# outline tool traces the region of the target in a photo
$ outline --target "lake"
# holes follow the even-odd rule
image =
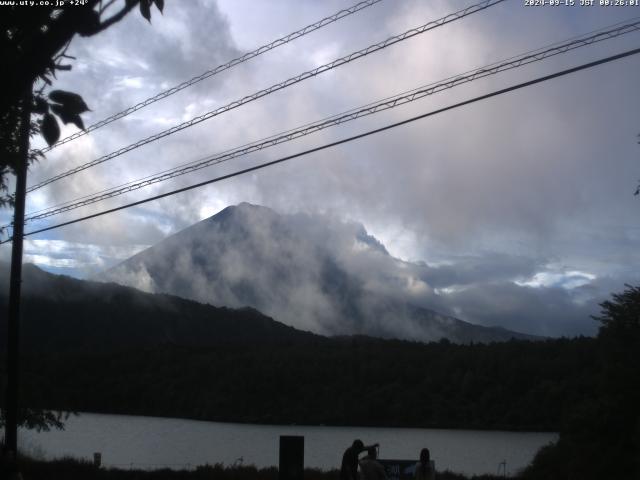
[[[305,466],[326,469],[338,468],[344,450],[358,437],[367,444],[380,443],[380,458],[407,459],[417,458],[421,448],[428,447],[438,470],[450,470],[467,474],[497,473],[500,462],[505,461],[507,473],[513,473],[529,464],[538,448],[558,439],[555,433],[543,433],[429,429],[346,427],[258,425],[209,422],[180,419],[82,413],[67,420],[65,430],[40,433],[20,430],[20,444],[27,453],[48,459],[67,456],[91,460],[94,452],[101,452],[104,466],[146,468],[192,468],[196,465],[222,463],[229,465],[240,463],[264,467],[278,465],[279,435],[303,435],[305,439]]]

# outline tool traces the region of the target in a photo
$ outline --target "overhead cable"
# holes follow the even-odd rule
[[[69,136],[62,139],[50,146],[39,150],[40,152],[45,153],[53,149],[127,116],[143,108],[215,75],[236,66],[260,55],[290,42],[357,12],[378,3],[383,0],[365,0],[347,8],[296,31],[275,40],[241,56],[227,62],[155,95],[137,104],[93,124]]]
[[[92,214],[25,233],[24,236],[29,236],[85,221],[119,211],[195,189],[278,164],[313,153],[386,131],[404,125],[448,111],[540,83],[553,79],[591,68],[640,53],[640,47],[622,53],[594,61],[521,83],[445,107],[398,122],[378,128],[291,155],[257,165],[195,184],[133,202],[117,207],[105,210]],[[1,244],[10,242],[12,237],[0,243]]]
[[[152,142],[173,134],[243,105],[338,67],[405,40],[486,9],[506,0],[484,0],[484,1],[448,15],[439,19],[388,38],[380,42],[293,77],[211,111],[110,153],[91,161],[73,168],[29,187],[26,192],[31,192],[44,186],[110,160]]]
[[[465,83],[526,65],[588,45],[640,30],[640,19],[593,35],[584,35],[574,40],[563,43],[558,43],[551,47],[530,52],[434,83],[345,112],[239,147],[219,153],[115,187],[28,214],[24,221],[32,221],[46,218],[124,194],[242,156],[302,137],[324,129],[406,104]]]

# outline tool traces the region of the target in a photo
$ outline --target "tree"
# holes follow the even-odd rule
[[[63,420],[69,417],[72,413],[68,412],[55,412],[46,410],[27,408],[22,408],[20,418],[21,419],[20,426],[29,429],[34,429],[38,431],[48,431],[53,428],[58,429],[64,429],[64,425]],[[0,412],[0,427],[4,428],[5,424],[4,417]]]
[[[137,6],[148,21],[151,17],[151,8],[154,4],[162,12],[165,0],[86,0],[84,5],[73,5],[50,7],[31,7],[23,5],[3,6],[0,18],[0,48],[3,71],[3,91],[0,97],[0,207],[11,205],[14,201],[8,191],[7,176],[14,173],[21,160],[20,149],[21,113],[25,96],[37,88],[32,97],[32,104],[27,106],[35,117],[31,122],[29,130],[31,135],[41,133],[49,145],[57,141],[60,134],[58,122],[73,123],[79,128],[85,128],[80,115],[89,109],[80,95],[58,90],[48,91],[58,70],[71,70],[71,65],[67,62],[74,59],[66,54],[68,46],[76,34],[85,37],[94,36],[118,22]],[[43,156],[35,152],[31,152],[28,159],[30,163]]]
[[[612,295],[612,299],[601,303],[601,314],[593,318],[601,323],[597,340],[599,369],[594,374],[597,396],[583,398],[564,421],[558,442],[541,450],[537,455],[532,465],[525,473],[524,479],[555,479],[580,478],[584,480],[607,478],[637,480],[640,476],[640,287],[627,286],[624,292]]]
[[[599,334],[599,338],[607,338],[614,337],[618,341],[626,341],[637,342],[640,331],[640,287],[634,287],[630,285],[626,285],[627,289],[621,293],[612,295],[613,300],[608,300],[600,304],[602,308],[600,316],[592,317],[601,323]]]
[[[141,14],[150,21],[153,4],[162,12],[165,0],[84,0],[84,5],[70,5],[71,1],[60,1],[58,6],[40,6],[32,7],[20,4],[4,5],[0,17],[0,48],[3,70],[3,91],[0,97],[0,207],[12,205],[14,198],[8,193],[7,176],[16,173],[22,163],[26,130],[29,137],[40,133],[49,145],[54,144],[60,137],[59,122],[75,124],[79,128],[84,129],[81,114],[89,110],[81,95],[71,92],[51,89],[57,71],[71,69],[71,65],[67,62],[74,59],[66,54],[69,44],[76,34],[85,37],[96,35],[123,19],[134,8],[139,7]],[[22,426],[47,430],[51,428],[61,428],[62,416],[46,411],[24,408],[20,410],[19,422]],[[27,158],[28,164],[43,156],[40,152],[29,151]],[[3,425],[4,408],[0,413],[0,425]],[[28,129],[24,129],[24,118],[29,119]]]

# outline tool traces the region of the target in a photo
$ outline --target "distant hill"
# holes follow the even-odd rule
[[[21,338],[26,349],[37,351],[110,351],[164,345],[197,347],[227,344],[253,344],[259,342],[266,345],[291,341],[302,342],[320,337],[311,333],[300,331],[276,321],[251,308],[236,309],[220,308],[168,295],[156,295],[110,283],[91,282],[48,273],[28,263],[24,268]],[[6,306],[7,278],[4,274],[0,280],[0,309]],[[6,316],[0,317],[0,338],[4,337]],[[8,266],[1,265],[2,270],[8,273]],[[4,342],[0,342],[0,350],[5,348]]]
[[[245,203],[222,210],[217,214],[177,233],[104,273],[99,278],[152,292],[167,293],[203,302],[232,307],[250,306],[289,325],[324,335],[362,335],[423,341],[437,341],[444,338],[457,343],[504,341],[511,339],[537,339],[535,337],[499,328],[475,325],[434,311],[427,306],[433,293],[423,280],[424,265],[402,261],[391,256],[382,244],[359,224],[340,222],[321,215],[281,215],[268,208]]]
[[[238,422],[508,429],[559,429],[560,418],[591,390],[593,372],[598,360],[594,339],[498,342],[489,344],[457,345],[445,340],[429,343],[379,339],[360,335],[328,338],[291,328],[252,309],[219,308],[169,295],[151,294],[118,285],[84,281],[47,273],[29,264],[24,267],[21,333],[21,400],[32,408],[178,417]],[[5,349],[6,315],[0,316],[0,350]],[[0,280],[0,309],[6,309],[6,277]],[[4,382],[4,356],[0,354],[0,383]],[[0,276],[9,269],[0,266]]]

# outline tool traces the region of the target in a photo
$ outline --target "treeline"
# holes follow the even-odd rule
[[[558,443],[539,450],[532,464],[523,475],[523,480],[565,480],[569,479],[594,480],[606,479],[627,480],[640,480],[640,287],[627,286],[624,292],[613,295],[611,300],[603,302],[601,314],[597,319],[601,322],[600,332],[594,346],[597,361],[591,374],[592,393],[579,399],[563,416]]]
[[[494,344],[455,345],[445,341],[429,344],[360,338],[300,342],[291,341],[276,345],[244,344],[209,347],[181,347],[170,345],[97,353],[56,353],[30,354],[23,359],[23,399],[30,407],[82,411],[179,417],[218,421],[264,423],[426,427],[479,429],[558,430],[562,420],[584,398],[594,394],[594,372],[598,357],[594,340],[589,338],[551,340],[543,342],[514,341]]]

